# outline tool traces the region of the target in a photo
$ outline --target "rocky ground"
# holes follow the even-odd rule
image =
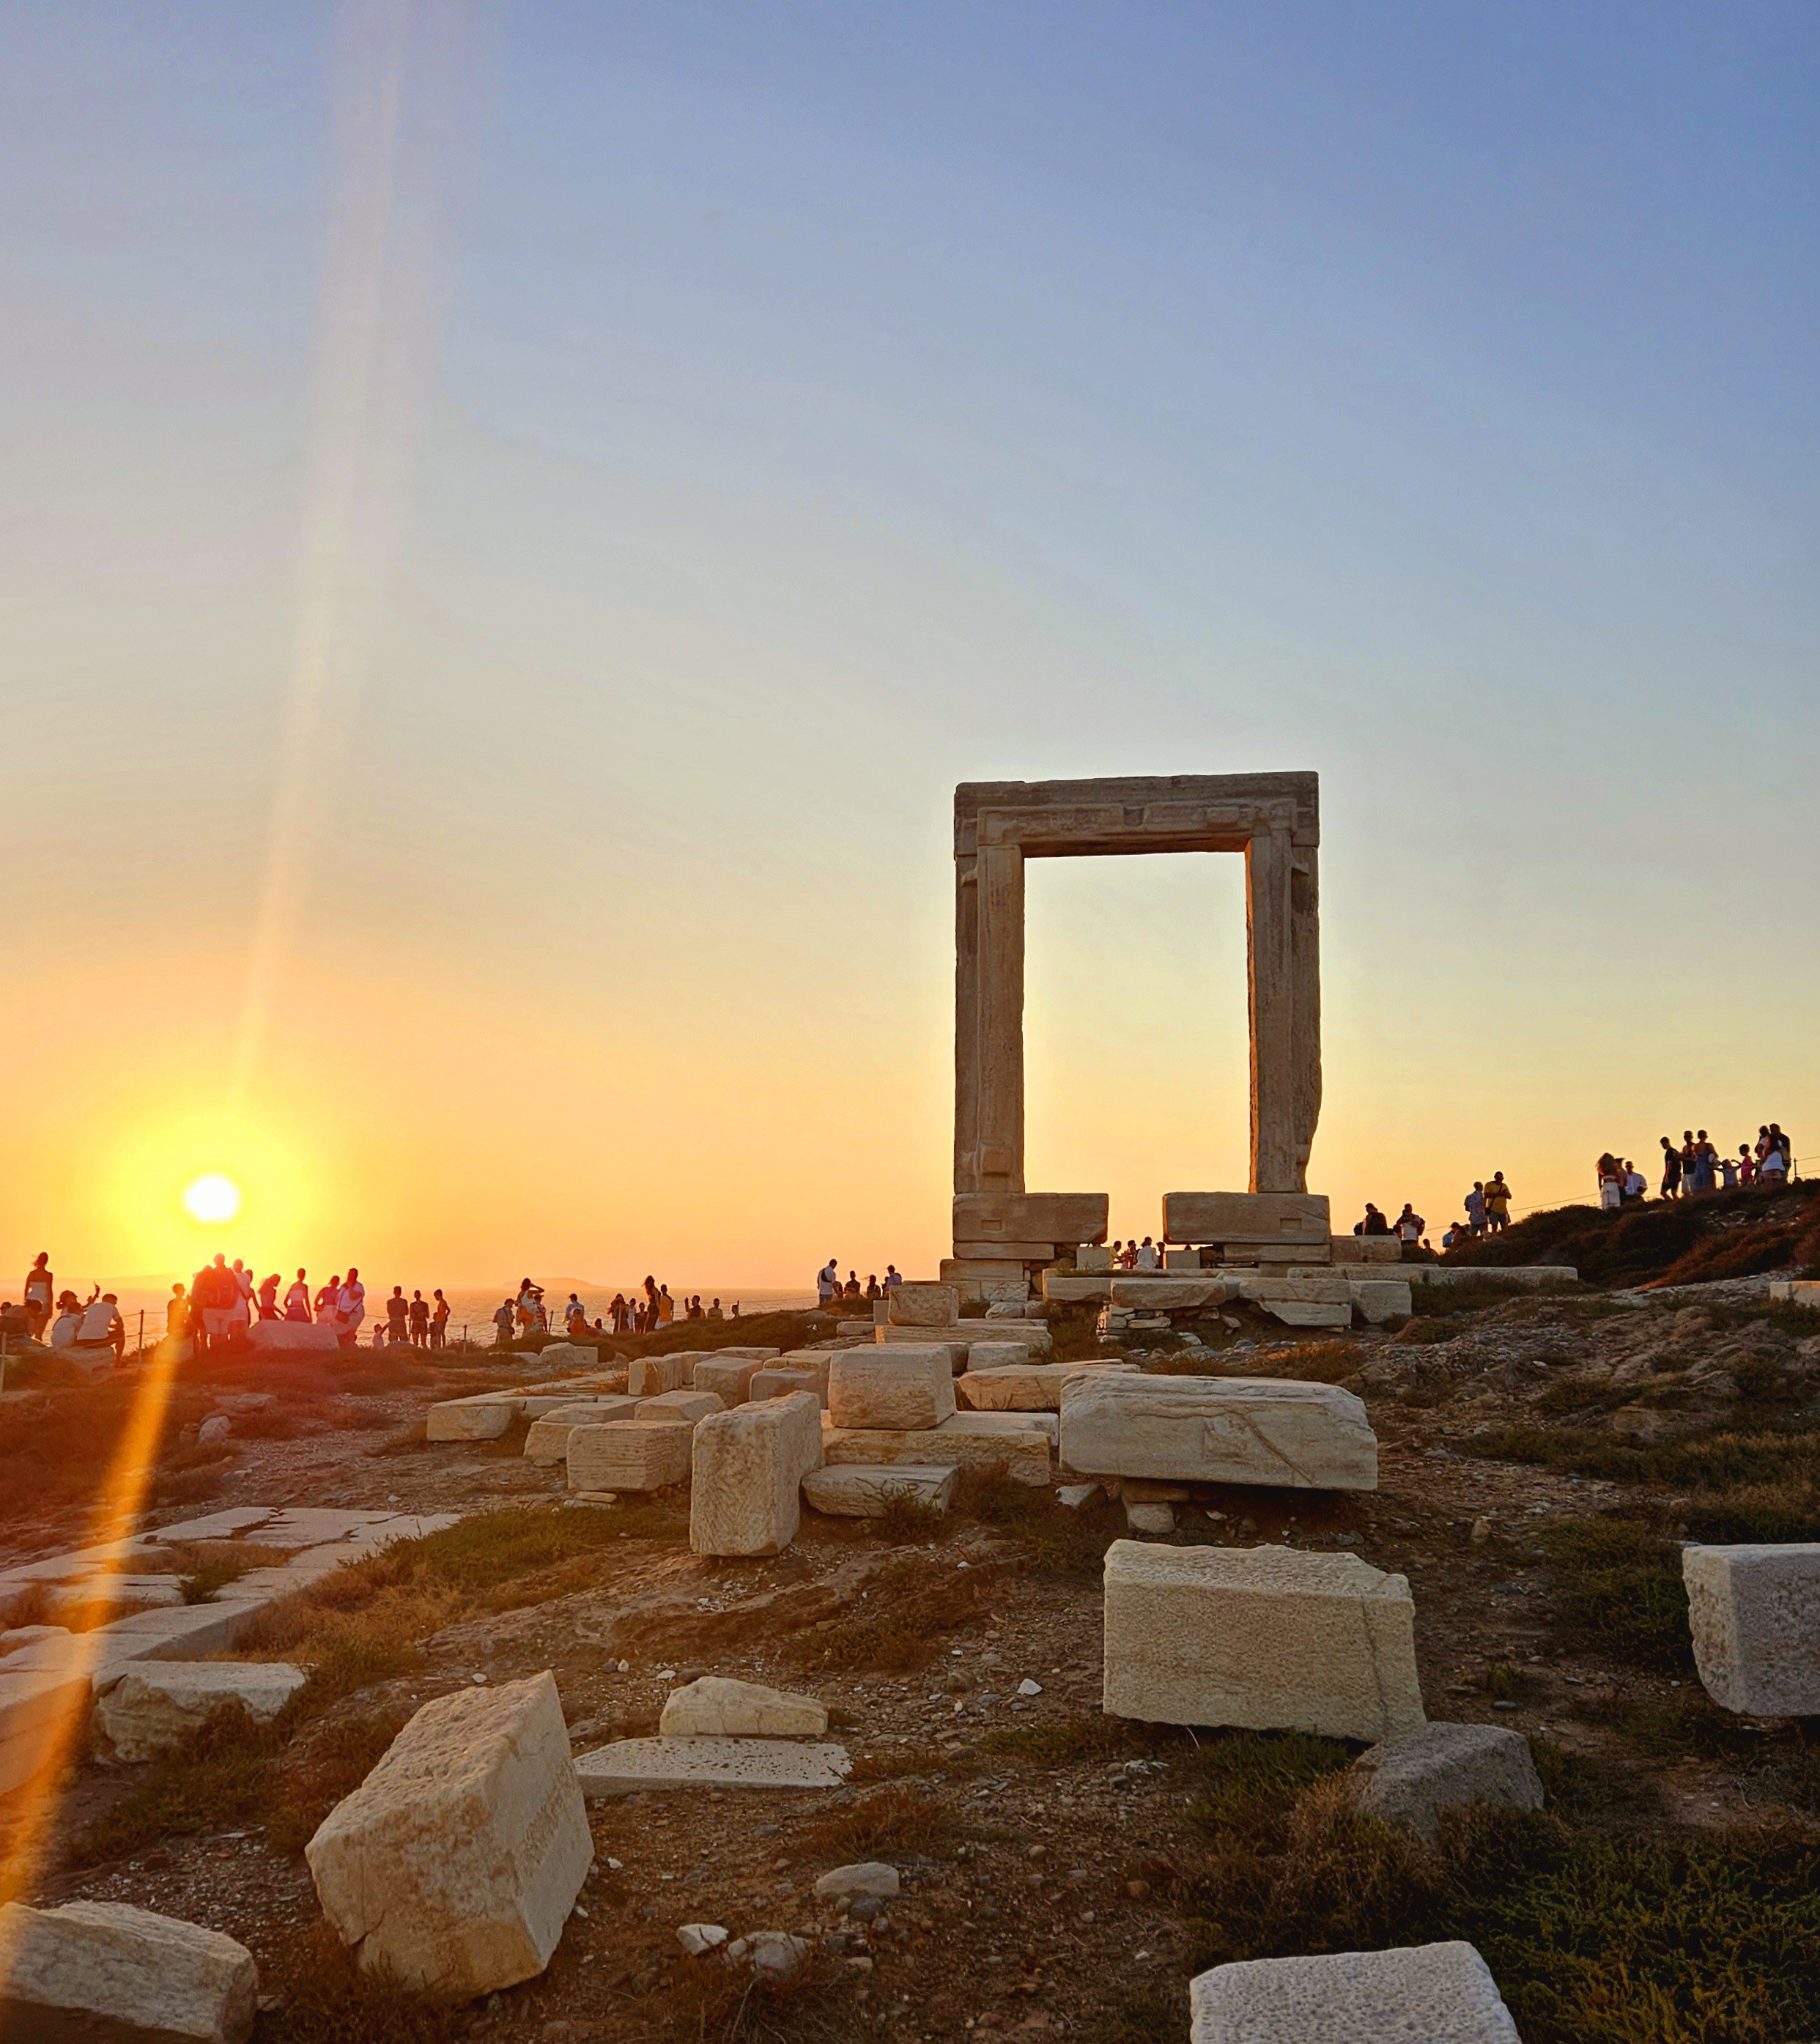
[[[1431,1717],[1515,1725],[1535,1743],[1557,1814],[1517,1848],[1462,1835],[1432,1862],[1390,1863],[1382,1842],[1320,1815],[1320,1782],[1347,1754],[1110,1721],[1099,1712],[1099,1554],[1125,1527],[1111,1499],[1071,1514],[1043,1495],[975,1482],[943,1526],[816,1520],[775,1560],[708,1562],[691,1554],[682,1501],[594,1509],[561,1505],[561,1476],[494,1448],[425,1447],[410,1431],[429,1398],[509,1378],[513,1366],[459,1365],[384,1387],[310,1392],[291,1438],[233,1437],[214,1470],[215,1500],[494,1514],[529,1509],[595,1526],[578,1550],[500,1571],[369,1570],[362,1650],[380,1654],[277,1765],[294,1775],[320,1750],[375,1750],[416,1703],[453,1686],[553,1668],[578,1750],[651,1729],[671,1687],[706,1671],[814,1691],[831,1705],[854,1773],[837,1792],[646,1795],[591,1808],[598,1862],[552,1966],[540,1980],[453,2012],[371,1994],[337,1969],[294,1832],[255,1798],[223,1803],[210,1762],[74,1772],[34,1900],[122,1900],[229,1931],[255,1951],[266,1991],[262,2038],[959,2038],[970,2034],[1179,2038],[1189,1973],[1221,1958],[1446,1934],[1540,1854],[1569,1885],[1626,1866],[1609,1938],[1529,1924],[1526,1887],[1481,1939],[1528,2037],[1771,2044],[1820,2034],[1814,1997],[1768,1960],[1740,1984],[1722,1911],[1680,1927],[1645,1906],[1656,1887],[1685,1896],[1713,1856],[1747,1869],[1755,1921],[1811,1921],[1820,1768],[1802,1726],[1734,1720],[1706,1704],[1687,1656],[1677,1538],[1820,1538],[1820,1316],[1732,1288],[1705,1298],[1461,1297],[1447,1316],[1338,1339],[1299,1339],[1221,1325],[1208,1368],[1341,1381],[1364,1398],[1383,1447],[1379,1490],[1356,1496],[1207,1488],[1178,1507],[1175,1541],[1346,1546],[1411,1582],[1422,1685]],[[695,1921],[810,1935],[818,1956],[790,1988],[753,1992],[717,1961],[685,1957],[675,1930]],[[841,1862],[876,1858],[899,1869],[904,1892],[864,1921],[814,1897],[816,1876]],[[1578,1940],[1603,1988],[1570,1990],[1536,1954]],[[1314,1902],[1291,1895],[1316,1819],[1329,1826]],[[69,1535],[68,1514],[14,1531],[19,1551]],[[298,1655],[307,1626],[262,1650]]]

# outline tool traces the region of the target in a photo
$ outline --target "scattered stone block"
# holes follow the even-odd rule
[[[800,1481],[822,1461],[822,1408],[812,1393],[798,1393],[705,1417],[695,1428],[693,1439],[690,1539],[692,1550],[703,1554],[754,1555],[779,1553],[795,1538],[800,1521]]]
[[[969,1345],[968,1337],[957,1334],[953,1339],[939,1342],[933,1339],[942,1331],[933,1328],[899,1327],[880,1326],[874,1329],[874,1341],[878,1347],[910,1347],[925,1350],[939,1347],[948,1356],[951,1374],[957,1374],[965,1368]]]
[[[1696,1668],[1703,1686],[1715,1703],[1730,1711],[1756,1716],[1804,1717],[1820,1715],[1820,1543],[1687,1546],[1682,1553]]]
[[[560,1406],[533,1421],[527,1433],[524,1450],[525,1459],[541,1466],[555,1465],[565,1460],[571,1433],[574,1427],[604,1424],[634,1416],[641,1401],[625,1396]]]
[[[1076,1249],[1074,1262],[1075,1270],[1080,1274],[1109,1274],[1111,1269],[1111,1254],[1109,1248],[1099,1246],[1083,1246]]]
[[[946,1347],[897,1347],[888,1350],[855,1350],[836,1352],[829,1370],[828,1410],[833,1424],[842,1427],[910,1431],[932,1429],[956,1411],[952,1367]]]
[[[699,1358],[698,1352],[680,1352],[674,1354],[632,1358],[628,1364],[628,1393],[637,1397],[653,1397],[692,1386],[694,1366]]]
[[[992,1191],[956,1194],[952,1210],[952,1239],[987,1242],[1002,1238],[1068,1246],[1102,1243],[1109,1228],[1110,1196],[1103,1193],[1045,1193]]]
[[[892,1499],[906,1499],[938,1512],[946,1510],[958,1481],[959,1468],[951,1463],[945,1466],[926,1466],[910,1464],[879,1466],[856,1464],[818,1469],[804,1476],[802,1486],[802,1498],[813,1509],[829,1516],[881,1518]]]
[[[1116,1307],[1156,1312],[1199,1309],[1222,1304],[1233,1295],[1233,1281],[1222,1272],[1199,1275],[1132,1273],[1114,1274],[1110,1281],[1110,1301]]]
[[[1202,1266],[1202,1252],[1198,1249],[1166,1249],[1164,1258],[1164,1273],[1191,1273],[1201,1271]]]
[[[1059,1445],[1060,1423],[1057,1415],[1037,1409],[981,1410],[958,1411],[941,1422],[937,1432],[1002,1437],[1032,1430],[1041,1431],[1053,1449]]]
[[[1166,1501],[1146,1501],[1126,1496],[1123,1500],[1128,1528],[1133,1533],[1158,1536],[1170,1535],[1174,1531],[1175,1521],[1173,1504]]]
[[[724,1408],[729,1410],[748,1401],[751,1385],[761,1365],[757,1358],[729,1358],[718,1354],[703,1358],[695,1366],[694,1385],[695,1390],[712,1393],[719,1398]]]
[[[1331,1304],[1312,1301],[1282,1300],[1266,1297],[1257,1301],[1261,1308],[1287,1326],[1302,1327],[1323,1327],[1337,1331],[1351,1327],[1352,1309],[1350,1302]]]
[[[506,1394],[483,1394],[457,1400],[441,1401],[430,1406],[426,1418],[426,1440],[433,1443],[499,1439],[509,1431],[520,1409],[518,1399]]]
[[[1088,1303],[1103,1304],[1110,1302],[1113,1274],[1109,1271],[1095,1272],[1047,1270],[1041,1274],[1041,1293],[1045,1301],[1052,1304]]]
[[[824,1420],[823,1443],[824,1464],[837,1467],[859,1464],[884,1468],[899,1464],[1000,1470],[1013,1481],[1045,1487],[1049,1481],[1050,1448],[1046,1435],[1033,1429],[994,1436],[951,1432],[937,1428],[923,1430],[850,1429],[837,1427]]]
[[[256,1722],[269,1722],[305,1682],[305,1670],[284,1663],[191,1662],[138,1664],[113,1681],[96,1701],[93,1720],[110,1758],[124,1765],[147,1761],[175,1748],[188,1732],[202,1725],[217,1709],[237,1705]]]
[[[860,1862],[839,1867],[818,1877],[814,1885],[815,1895],[844,1901],[864,1897],[891,1899],[899,1896],[901,1885],[898,1872],[893,1865],[881,1862]]]
[[[543,1972],[555,1950],[594,1855],[554,1677],[548,1670],[521,1681],[456,1691],[423,1705],[358,1788],[334,1808],[305,1849],[320,1901],[344,1942],[357,1947],[363,1967],[385,1969],[410,1988],[467,1998],[505,1988]]]
[[[1344,1234],[1329,1237],[1329,1258],[1335,1265],[1379,1265],[1401,1263],[1401,1244],[1395,1235],[1368,1235]]]
[[[257,1972],[252,1955],[224,1934],[122,1904],[78,1901],[44,1910],[13,1902],[0,1909],[0,1952],[5,1953],[5,2033],[40,2044],[244,2044],[252,2034],[257,2010]]]
[[[1518,2031],[1479,1952],[1469,1943],[1456,1941],[1419,1946],[1232,1963],[1212,1969],[1191,1981],[1191,2044],[1520,2044]]]
[[[822,1738],[827,1730],[828,1709],[818,1699],[737,1679],[710,1676],[700,1678],[671,1692],[665,1704],[660,1722],[660,1733],[664,1738]]]
[[[1176,1549],[1118,1540],[1108,1550],[1104,1566],[1104,1709],[1110,1714],[1152,1722],[1264,1730],[1299,1730],[1376,1742],[1403,1736],[1426,1723],[1413,1649],[1413,1604],[1405,1578],[1383,1573],[1352,1554],[1310,1554],[1282,1547]]]
[[[751,1381],[748,1396],[753,1403],[805,1390],[815,1397],[819,1408],[826,1408],[826,1374],[824,1370],[784,1368],[780,1366],[766,1366],[756,1371]]]
[[[1352,1772],[1360,1785],[1356,1808],[1363,1813],[1405,1825],[1432,1844],[1438,1839],[1441,1812],[1477,1803],[1532,1811],[1543,1807],[1544,1792],[1526,1739],[1513,1728],[1478,1724],[1430,1723],[1422,1729],[1371,1748],[1354,1762]]]
[[[55,1760],[63,1758],[89,1705],[91,1675],[81,1658],[84,1648],[52,1641],[21,1652],[42,1657],[45,1665],[29,1668],[18,1664],[0,1673],[0,1794],[8,1793],[33,1779]]]
[[[792,1934],[775,1931],[758,1931],[739,1942],[746,1948],[739,1956],[757,1973],[775,1983],[787,1981],[800,1971],[810,1954],[810,1946],[808,1940]]]
[[[1350,1288],[1352,1304],[1368,1322],[1376,1325],[1393,1316],[1409,1315],[1413,1310],[1412,1289],[1407,1280],[1386,1278],[1354,1279]]]
[[[729,1934],[724,1927],[710,1924],[687,1924],[678,1927],[677,1937],[686,1954],[692,1958],[702,1957],[725,1945]]]
[[[824,1789],[840,1786],[851,1769],[845,1748],[830,1743],[806,1743],[789,1739],[660,1737],[623,1740],[576,1758],[574,1768],[583,1792],[590,1801],[643,1792],[692,1788]]]
[[[1165,1193],[1163,1207],[1163,1238],[1170,1242],[1204,1244],[1318,1245],[1324,1249],[1330,1239],[1329,1202],[1325,1195],[1272,1193]]]
[[[690,1475],[693,1429],[672,1420],[633,1419],[575,1429],[571,1433],[567,1458],[568,1487],[571,1492],[649,1492],[685,1481]]]
[[[647,1422],[668,1420],[693,1427],[703,1420],[725,1409],[719,1397],[712,1392],[694,1389],[672,1391],[634,1400],[632,1417]]]
[[[1138,1374],[1135,1365],[1117,1364],[981,1362],[982,1353],[993,1345],[979,1343],[972,1349],[968,1371],[954,1381],[957,1398],[964,1406],[976,1411],[1060,1412],[1062,1385],[1072,1374],[1114,1372],[1127,1375]]]
[[[1066,1508],[1073,1510],[1083,1510],[1100,1493],[1101,1486],[1095,1482],[1064,1484],[1059,1487],[1056,1493],[1058,1502]]]
[[[954,1260],[966,1262],[982,1260],[1009,1260],[1046,1264],[1054,1259],[1057,1245],[1048,1241],[1014,1239],[954,1242]]]
[[[949,1284],[907,1281],[889,1290],[887,1300],[888,1324],[898,1326],[951,1326],[958,1320],[960,1301],[957,1288]]]
[[[1377,1484],[1377,1445],[1361,1400],[1337,1386],[1279,1379],[1149,1376],[1141,1373],[1076,1370],[1064,1377],[1061,1400],[1061,1457],[1069,1469],[1087,1474],[1341,1489],[1375,1490]]]

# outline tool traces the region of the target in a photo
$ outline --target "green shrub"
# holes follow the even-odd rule
[[[1644,1524],[1615,1517],[1576,1520],[1543,1530],[1541,1544],[1561,1579],[1555,1599],[1563,1630],[1569,1636],[1641,1666],[1676,1669],[1692,1666],[1687,1594],[1682,1581],[1680,1551],[1675,1543]]]

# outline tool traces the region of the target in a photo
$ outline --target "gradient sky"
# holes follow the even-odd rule
[[[1733,1146],[1772,1115],[1820,1143],[1814,1060],[1816,690],[1820,17],[1810,6],[800,6],[59,5],[0,5],[0,1273],[48,1246],[60,1271],[125,1281],[229,1251],[427,1286],[541,1274],[787,1283],[822,1261],[926,1272],[945,1249],[952,1122],[951,790],[958,779],[1312,768],[1322,776],[1326,1103],[1310,1176],[1342,1218],[1412,1197],[1438,1228],[1471,1179],[1502,1166],[1524,1206],[1586,1195],[1595,1155],[1701,1123]],[[1029,1184],[1111,1192],[1114,1233],[1153,1231],[1163,1191],[1245,1182],[1244,939],[1236,859],[1047,863],[1030,886]],[[211,1168],[245,1185],[243,1220],[217,1238],[184,1220],[178,1192]]]

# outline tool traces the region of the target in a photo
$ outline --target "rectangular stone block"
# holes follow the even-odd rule
[[[874,1330],[874,1341],[870,1350],[849,1350],[845,1352],[875,1352],[879,1350],[908,1347],[917,1350],[941,1346],[948,1355],[952,1370],[957,1373],[964,1367],[969,1345],[968,1337],[954,1330],[952,1339],[935,1339],[948,1331],[936,1328],[879,1327]]]
[[[1405,1279],[1384,1278],[1354,1278],[1351,1286],[1352,1303],[1368,1322],[1375,1325],[1396,1316],[1408,1316],[1413,1310],[1411,1287]]]
[[[1014,1364],[1006,1366],[980,1366],[977,1347],[968,1372],[954,1381],[960,1405],[975,1411],[1060,1412],[1062,1385],[1070,1376],[1110,1371],[1128,1375],[1137,1374],[1134,1365],[1067,1363]]]
[[[956,1410],[952,1362],[946,1345],[916,1347],[905,1346],[841,1351],[834,1355],[829,1373],[828,1412],[837,1427],[910,1431],[933,1428]]]
[[[966,1366],[968,1373],[1010,1367],[1020,1368],[1043,1367],[1037,1352],[1026,1343],[1018,1340],[1004,1341],[991,1338],[972,1342],[968,1346]]]
[[[824,1423],[823,1462],[832,1467],[859,1465],[887,1467],[899,1464],[957,1466],[962,1469],[1001,1469],[1012,1481],[1045,1487],[1050,1480],[1050,1449],[1046,1436],[1033,1431],[995,1437],[949,1433],[937,1428],[925,1430],[841,1429]]]
[[[1302,1327],[1323,1327],[1338,1331],[1351,1327],[1352,1311],[1350,1304],[1327,1304],[1320,1302],[1272,1299],[1259,1301],[1261,1308],[1287,1326]]]
[[[1108,1247],[1096,1246],[1083,1246],[1076,1249],[1074,1262],[1075,1272],[1083,1275],[1110,1274],[1111,1268],[1111,1253]]]
[[[641,1400],[624,1396],[560,1406],[533,1422],[528,1431],[523,1452],[525,1459],[540,1466],[552,1466],[565,1460],[571,1432],[575,1427],[603,1424],[633,1416]]]
[[[1291,1269],[1278,1270],[1263,1267],[1237,1274],[1235,1282],[1235,1296],[1247,1301],[1273,1303],[1283,1301],[1351,1305],[1352,1281],[1343,1270],[1331,1270],[1318,1273],[1305,1270],[1291,1275]]]
[[[433,1700],[416,1712],[360,1787],[334,1808],[305,1849],[320,1902],[344,1942],[357,1948],[362,1967],[387,1971],[408,1988],[467,2000],[541,1974],[552,1955],[594,1854],[555,1680],[548,1670],[518,1682],[463,1689]]]
[[[1139,1373],[1079,1370],[1064,1377],[1061,1397],[1061,1456],[1067,1466],[1083,1474],[1368,1491],[1377,1486],[1377,1444],[1361,1400],[1337,1386],[1279,1379],[1152,1376]]]
[[[1053,1449],[1059,1445],[1059,1416],[1046,1410],[1011,1409],[959,1411],[941,1422],[937,1431],[945,1435],[951,1432],[998,1438],[1033,1429],[1042,1433]]]
[[[623,1740],[577,1757],[573,1769],[581,1792],[589,1801],[652,1791],[687,1789],[828,1789],[842,1785],[851,1765],[844,1746],[784,1739],[716,1738],[666,1739],[661,1737]]]
[[[269,1722],[306,1680],[304,1669],[283,1663],[194,1662],[164,1664],[145,1662],[128,1669],[111,1681],[94,1704],[94,1722],[101,1753],[121,1765],[146,1762],[175,1748],[187,1734],[201,1727],[216,1710],[232,1705],[244,1711],[255,1722]]]
[[[940,1281],[956,1285],[964,1295],[969,1285],[977,1287],[996,1284],[1014,1289],[1016,1296],[1027,1296],[1029,1279],[1022,1258],[943,1258],[938,1266]]]
[[[761,1366],[759,1358],[728,1358],[718,1354],[704,1357],[695,1366],[693,1389],[718,1396],[724,1408],[729,1410],[748,1401],[752,1380]]]
[[[633,1420],[578,1429],[571,1432],[567,1455],[569,1491],[649,1492],[687,1481],[691,1468],[692,1427],[671,1421]]]
[[[668,1392],[633,1400],[633,1418],[647,1422],[668,1420],[692,1427],[710,1415],[725,1409],[719,1397],[712,1392],[691,1389]]]
[[[1106,1304],[1110,1301],[1113,1273],[1085,1273],[1048,1270],[1041,1274],[1041,1295],[1045,1301],[1053,1304]]]
[[[1110,1281],[1110,1299],[1113,1304],[1136,1310],[1157,1312],[1196,1309],[1219,1305],[1235,1293],[1232,1281],[1222,1272],[1200,1274],[1130,1274],[1114,1275]]]
[[[1405,1578],[1383,1573],[1352,1554],[1311,1554],[1282,1547],[1182,1549],[1120,1540],[1108,1549],[1104,1567],[1104,1709],[1110,1714],[1156,1723],[1306,1731],[1376,1743],[1416,1730],[1426,1722],[1413,1650],[1413,1604]]]
[[[1206,1971],[1191,1981],[1191,2044],[1521,2044],[1516,2027],[1480,1954],[1469,1942],[1450,1942],[1419,1946],[1234,1962]]]
[[[1396,1264],[1401,1262],[1401,1243],[1395,1235],[1364,1235],[1342,1233],[1330,1236],[1330,1258],[1334,1263]]]
[[[433,1443],[498,1439],[509,1431],[518,1413],[518,1400],[509,1396],[488,1394],[436,1403],[429,1408],[425,1421],[425,1439]]]
[[[1166,1241],[1188,1243],[1327,1244],[1330,1233],[1329,1201],[1326,1196],[1292,1193],[1175,1193],[1164,1196],[1162,1235]]]
[[[959,1318],[960,1298],[957,1288],[945,1283],[906,1282],[890,1290],[886,1301],[888,1325],[903,1327],[949,1326]]]
[[[698,1357],[692,1352],[633,1358],[628,1363],[627,1393],[640,1397],[652,1397],[692,1386],[694,1366]]]
[[[1164,1253],[1164,1263],[1165,1273],[1187,1273],[1200,1271],[1203,1266],[1202,1252],[1198,1248],[1167,1249]]]
[[[0,1672],[0,1794],[7,1794],[32,1780],[60,1754],[76,1758],[77,1745],[75,1737],[87,1713],[90,1693],[90,1670],[82,1656],[94,1648],[47,1642],[40,1650],[49,1665],[33,1669],[15,1666]]]
[[[0,1952],[5,1955],[4,2034],[36,2044],[244,2044],[252,2034],[258,2002],[257,1969],[251,1953],[226,1934],[121,1903],[83,1901],[41,1910],[13,1902],[0,1909]]]
[[[1109,1228],[1110,1196],[1103,1193],[1047,1193],[987,1192],[956,1195],[952,1212],[952,1238],[969,1242],[1030,1241],[1064,1245],[1096,1244],[1103,1242]]]
[[[952,1462],[943,1466],[902,1464],[879,1466],[855,1464],[820,1468],[806,1475],[801,1485],[803,1499],[814,1510],[829,1516],[873,1518],[883,1516],[891,1500],[904,1498],[937,1512],[947,1510],[960,1473]]]
[[[798,1392],[782,1398],[745,1405],[703,1419],[694,1431],[689,1539],[694,1552],[713,1555],[756,1555],[778,1554],[794,1539],[799,1523],[801,1480],[822,1463],[822,1408],[814,1393]]]
[[[1703,1685],[1713,1700],[1726,1709],[1757,1716],[1820,1716],[1820,1543],[1687,1546],[1682,1553],[1695,1663]]]
[[[806,1389],[816,1397],[819,1407],[826,1408],[825,1373],[809,1369],[791,1369],[768,1366],[755,1372],[748,1389],[749,1400],[756,1402]]]

